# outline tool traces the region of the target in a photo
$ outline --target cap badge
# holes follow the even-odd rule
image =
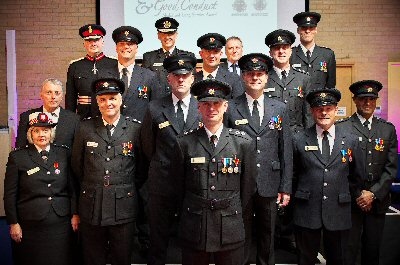
[[[256,58],[252,58],[252,60],[250,60],[254,63],[257,63],[258,61],[258,59]]]
[[[284,41],[283,40],[281,36],[278,36],[277,40],[280,42]]]
[[[325,98],[327,96],[326,93],[320,93],[319,97],[320,95],[320,98]]]
[[[88,26],[88,29],[89,33],[92,33],[93,31],[91,26]]]
[[[38,120],[41,122],[47,122],[48,120],[48,118],[46,114],[44,113],[40,113],[38,117]]]
[[[103,85],[103,86],[107,88],[109,85],[109,83],[108,82],[104,82]]]
[[[171,26],[171,22],[167,21],[166,21],[163,23],[165,29],[166,28],[170,28]]]
[[[127,36],[131,33],[127,30],[127,31],[124,32],[124,35]]]
[[[369,93],[373,92],[373,88],[372,87],[368,87],[367,92]]]
[[[210,40],[211,43],[215,42],[215,38],[211,37]]]
[[[215,89],[209,89],[208,94],[210,95],[214,95],[215,93]]]
[[[307,17],[306,20],[308,22],[312,21],[311,20],[311,17]]]
[[[178,64],[182,66],[183,64],[184,66],[184,62],[181,58],[178,62]]]

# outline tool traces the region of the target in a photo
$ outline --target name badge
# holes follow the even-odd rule
[[[154,63],[153,65],[154,67],[158,67],[163,65],[163,63]]]
[[[301,68],[301,64],[293,64],[292,67],[297,68]]]
[[[359,142],[362,142],[362,137],[359,137]]]
[[[158,125],[159,129],[162,129],[171,125],[169,121],[164,121],[166,122],[163,122]]]
[[[305,146],[305,151],[318,151],[319,147],[318,149],[318,146]]]
[[[28,170],[27,173],[29,175],[31,175],[41,170],[40,169],[39,167],[35,167],[35,168]]]
[[[205,157],[193,157],[195,158],[191,158],[191,162],[192,164],[196,164],[205,163],[206,162]]]
[[[269,88],[264,88],[264,92],[266,93],[271,92],[275,92],[276,88],[275,90],[275,87],[271,87]]]
[[[241,125],[248,124],[248,119],[243,119],[239,120],[235,120],[235,125]]]
[[[98,143],[96,142],[87,142],[87,146],[90,147],[97,147],[98,145]]]

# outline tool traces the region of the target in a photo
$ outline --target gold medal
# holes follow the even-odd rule
[[[233,168],[230,166],[228,169],[228,173],[233,173]]]
[[[223,168],[222,169],[222,173],[225,174],[227,173],[227,168],[225,167]]]
[[[237,167],[238,166],[234,167],[234,173],[238,173],[239,172],[239,168]]]

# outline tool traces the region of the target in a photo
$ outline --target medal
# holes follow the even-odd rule
[[[55,174],[58,174],[56,175],[60,174],[59,165],[59,163],[58,162],[54,162],[54,165],[53,165],[55,169]]]
[[[98,68],[97,70],[96,65],[94,62],[93,67],[92,71],[94,73],[92,74],[97,74],[98,72]]]
[[[122,148],[122,152],[126,157],[129,154],[131,154],[133,147],[133,145],[131,141],[127,142],[125,142],[121,144],[123,149]]]
[[[384,149],[384,140],[380,138],[376,139],[375,140],[376,145],[375,146],[375,150],[380,151],[382,152]]]
[[[235,165],[234,169],[234,173],[238,173],[239,171],[239,167],[238,166],[240,162],[240,159],[237,158],[235,154],[235,157],[233,161]]]
[[[320,63],[321,69],[320,67],[320,71],[327,72],[327,62],[325,61],[321,61]]]
[[[345,149],[344,151],[342,148],[341,152],[342,156],[342,163],[345,163],[347,161],[345,155],[346,157],[347,153]]]
[[[228,170],[227,168],[228,164],[227,158],[222,158],[222,162],[224,167],[223,167],[221,171],[222,171],[223,174],[226,174]]]
[[[349,147],[349,149],[347,149],[347,151],[349,162],[352,162],[353,158],[352,157],[352,151]]]
[[[228,169],[228,173],[231,173],[229,174],[233,173],[233,169],[232,164],[233,159],[231,158],[227,158],[227,167],[229,165]]]

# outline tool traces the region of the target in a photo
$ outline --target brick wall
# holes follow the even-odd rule
[[[18,111],[21,112],[40,105],[38,94],[41,82],[47,77],[56,77],[65,83],[67,68],[70,60],[75,59],[84,55],[84,51],[81,40],[77,32],[78,28],[84,24],[95,22],[95,0],[60,0],[56,1],[48,0],[2,0],[0,6],[0,71],[0,126],[7,123],[5,42],[5,29],[16,29],[17,67],[17,85],[19,101]],[[355,81],[363,79],[376,79],[384,83],[384,89],[381,93],[382,117],[387,117],[387,61],[400,61],[400,4],[399,0],[323,0],[310,0],[310,10],[322,13],[317,41],[319,45],[328,46],[335,51],[338,63],[350,63],[354,64]]]

